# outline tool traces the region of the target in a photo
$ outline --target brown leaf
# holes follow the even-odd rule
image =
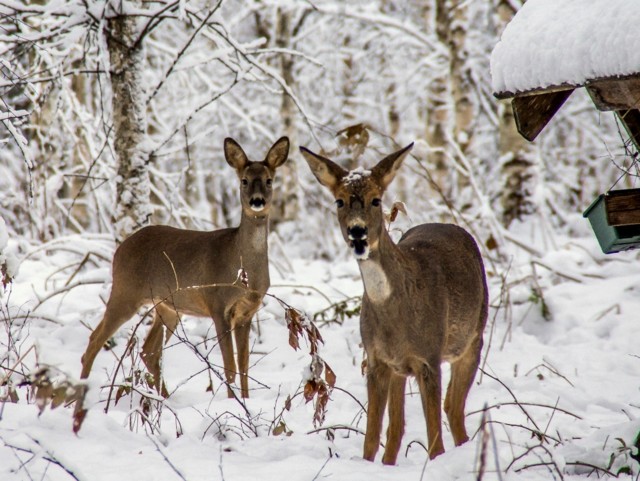
[[[297,336],[293,330],[289,328],[289,344],[294,350],[298,350],[299,348],[299,341]]]
[[[490,235],[488,239],[486,240],[485,244],[488,250],[495,250],[498,246],[497,242],[493,236],[494,235]]]
[[[326,362],[324,362],[325,374],[325,380],[332,389],[335,385],[337,380],[337,377],[334,372]]]
[[[123,396],[130,394],[131,390],[130,386],[123,384],[124,385],[120,385],[116,392],[115,401],[116,406],[118,402]]]
[[[364,151],[369,141],[370,137],[367,124],[361,123],[344,128],[337,133],[339,143],[342,147],[346,147],[352,151],[352,156],[357,159]]]
[[[87,413],[87,410],[83,409],[79,409],[74,412],[73,419],[73,432],[77,434],[81,428]]]
[[[327,388],[326,383],[323,382],[318,386],[317,397],[313,421],[315,426],[322,425],[324,421],[326,413],[326,406],[329,400],[329,392]]]
[[[8,397],[11,403],[16,403],[19,401],[19,397],[16,389],[12,386],[10,386],[8,392]]]
[[[67,386],[68,385],[64,384],[54,389],[52,396],[51,408],[54,409],[56,408],[65,402],[67,398]]]
[[[286,424],[282,421],[280,421],[280,422],[272,431],[273,436],[278,436],[286,432],[287,430]]]
[[[403,213],[404,215],[408,215],[407,212],[406,207],[404,203],[400,201],[397,201],[393,203],[389,217],[389,222],[391,223],[395,221],[399,212]]]
[[[287,396],[286,400],[285,401],[284,408],[288,411],[290,411],[292,406],[292,403],[291,396]]]
[[[318,385],[315,380],[309,380],[305,385],[303,395],[307,403],[313,399],[318,390]]]
[[[51,383],[46,381],[42,382],[37,386],[35,396],[36,400],[36,404],[39,409],[39,416],[44,411],[49,401],[53,396],[53,387]]]

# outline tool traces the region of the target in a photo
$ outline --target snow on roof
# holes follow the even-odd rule
[[[640,72],[640,37],[638,30],[640,23],[640,0],[528,0],[517,13],[505,29],[491,56],[492,89],[495,93],[509,92],[514,93],[564,84],[581,85],[591,79],[629,75]]]

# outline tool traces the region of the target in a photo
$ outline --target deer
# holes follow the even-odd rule
[[[427,430],[429,458],[433,459],[444,452],[441,412],[441,362],[451,363],[451,378],[447,390],[444,406],[455,445],[459,446],[469,440],[465,426],[465,403],[479,364],[483,342],[483,333],[488,313],[488,291],[483,261],[477,243],[466,230],[453,224],[430,223],[413,226],[395,243],[387,230],[381,200],[385,191],[394,178],[413,145],[409,145],[385,157],[369,170],[361,167],[348,171],[333,161],[302,147],[301,152],[315,177],[335,198],[338,223],[345,241],[357,261],[364,288],[360,317],[360,330],[366,358],[367,417],[363,451],[364,460],[374,461],[379,448],[384,414],[388,407],[388,426],[382,463],[395,465],[404,432],[405,387],[408,376],[417,379]]]
[[[123,241],[114,253],[112,265],[112,287],[103,318],[93,331],[81,360],[81,379],[88,378],[96,356],[109,338],[144,305],[153,305],[154,317],[142,348],[141,357],[153,379],[154,387],[166,398],[168,393],[161,375],[161,359],[163,346],[173,335],[183,315],[212,318],[222,356],[228,397],[236,397],[232,387],[239,372],[241,397],[248,398],[249,338],[252,317],[260,307],[270,284],[267,240],[273,181],[277,168],[286,162],[289,152],[289,139],[283,136],[272,145],[264,161],[251,161],[237,142],[229,137],[224,140],[224,153],[226,161],[236,172],[240,182],[241,221],[238,227],[207,231],[186,230],[163,225],[146,226]],[[77,403],[74,418],[74,432],[79,429],[87,412],[82,405],[83,394]],[[237,368],[235,362],[232,336],[237,347]]]

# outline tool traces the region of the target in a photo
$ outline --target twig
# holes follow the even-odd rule
[[[312,479],[311,481],[316,481],[319,477],[322,472],[328,463],[331,459],[331,457],[327,457],[327,458],[316,474]]]
[[[365,435],[365,432],[360,429],[351,426],[339,424],[338,425],[326,426],[319,427],[307,432],[307,434],[313,434],[325,431],[344,430],[357,433],[358,434]]]
[[[499,383],[507,390],[514,400],[516,404],[525,415],[529,421],[533,424],[539,433],[543,434],[537,424],[524,408],[522,404],[518,400],[512,390],[503,382],[498,378],[490,374],[485,370],[481,368],[481,372]]]
[[[558,407],[545,404],[538,403],[522,402],[500,402],[490,406],[486,406],[486,409],[492,409],[496,408],[499,409],[504,406],[516,406],[520,405],[525,406],[540,407],[554,410],[573,417],[580,420],[583,418],[571,412]],[[485,408],[478,410],[469,412],[465,415],[469,416],[483,412],[484,412]]]
[[[153,437],[147,434],[147,436],[152,443],[163,458],[164,460],[169,466],[178,476],[181,480],[186,481],[187,481],[185,477],[178,469],[170,460],[158,444],[153,438]]]
[[[337,386],[334,386],[333,389],[337,391],[342,392],[346,394],[350,397],[359,405],[362,410],[362,411],[366,412],[366,408],[365,407],[358,398],[356,398],[353,394],[346,390]]]
[[[17,367],[23,360],[35,347],[35,345],[31,345],[18,359],[11,368],[2,368],[8,370],[8,372],[0,381],[0,386],[3,386],[10,378],[12,374],[18,372],[16,369]]]
[[[213,15],[219,8],[223,0],[219,0],[217,4],[211,10],[196,29],[182,48],[175,57],[172,63],[163,76],[162,76],[160,81],[150,96],[146,100],[146,105],[148,106],[150,101],[154,98],[163,85],[165,81],[171,74],[175,68],[178,62],[195,39],[199,33]]]

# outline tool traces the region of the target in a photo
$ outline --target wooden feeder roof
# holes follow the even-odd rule
[[[615,111],[636,146],[640,151],[640,36],[636,33],[640,20],[640,9],[637,2],[632,0],[528,0],[506,27],[491,56],[492,87],[496,97],[502,99],[512,98],[512,104],[518,130],[527,140],[533,141],[576,88],[585,87],[599,111]]]

